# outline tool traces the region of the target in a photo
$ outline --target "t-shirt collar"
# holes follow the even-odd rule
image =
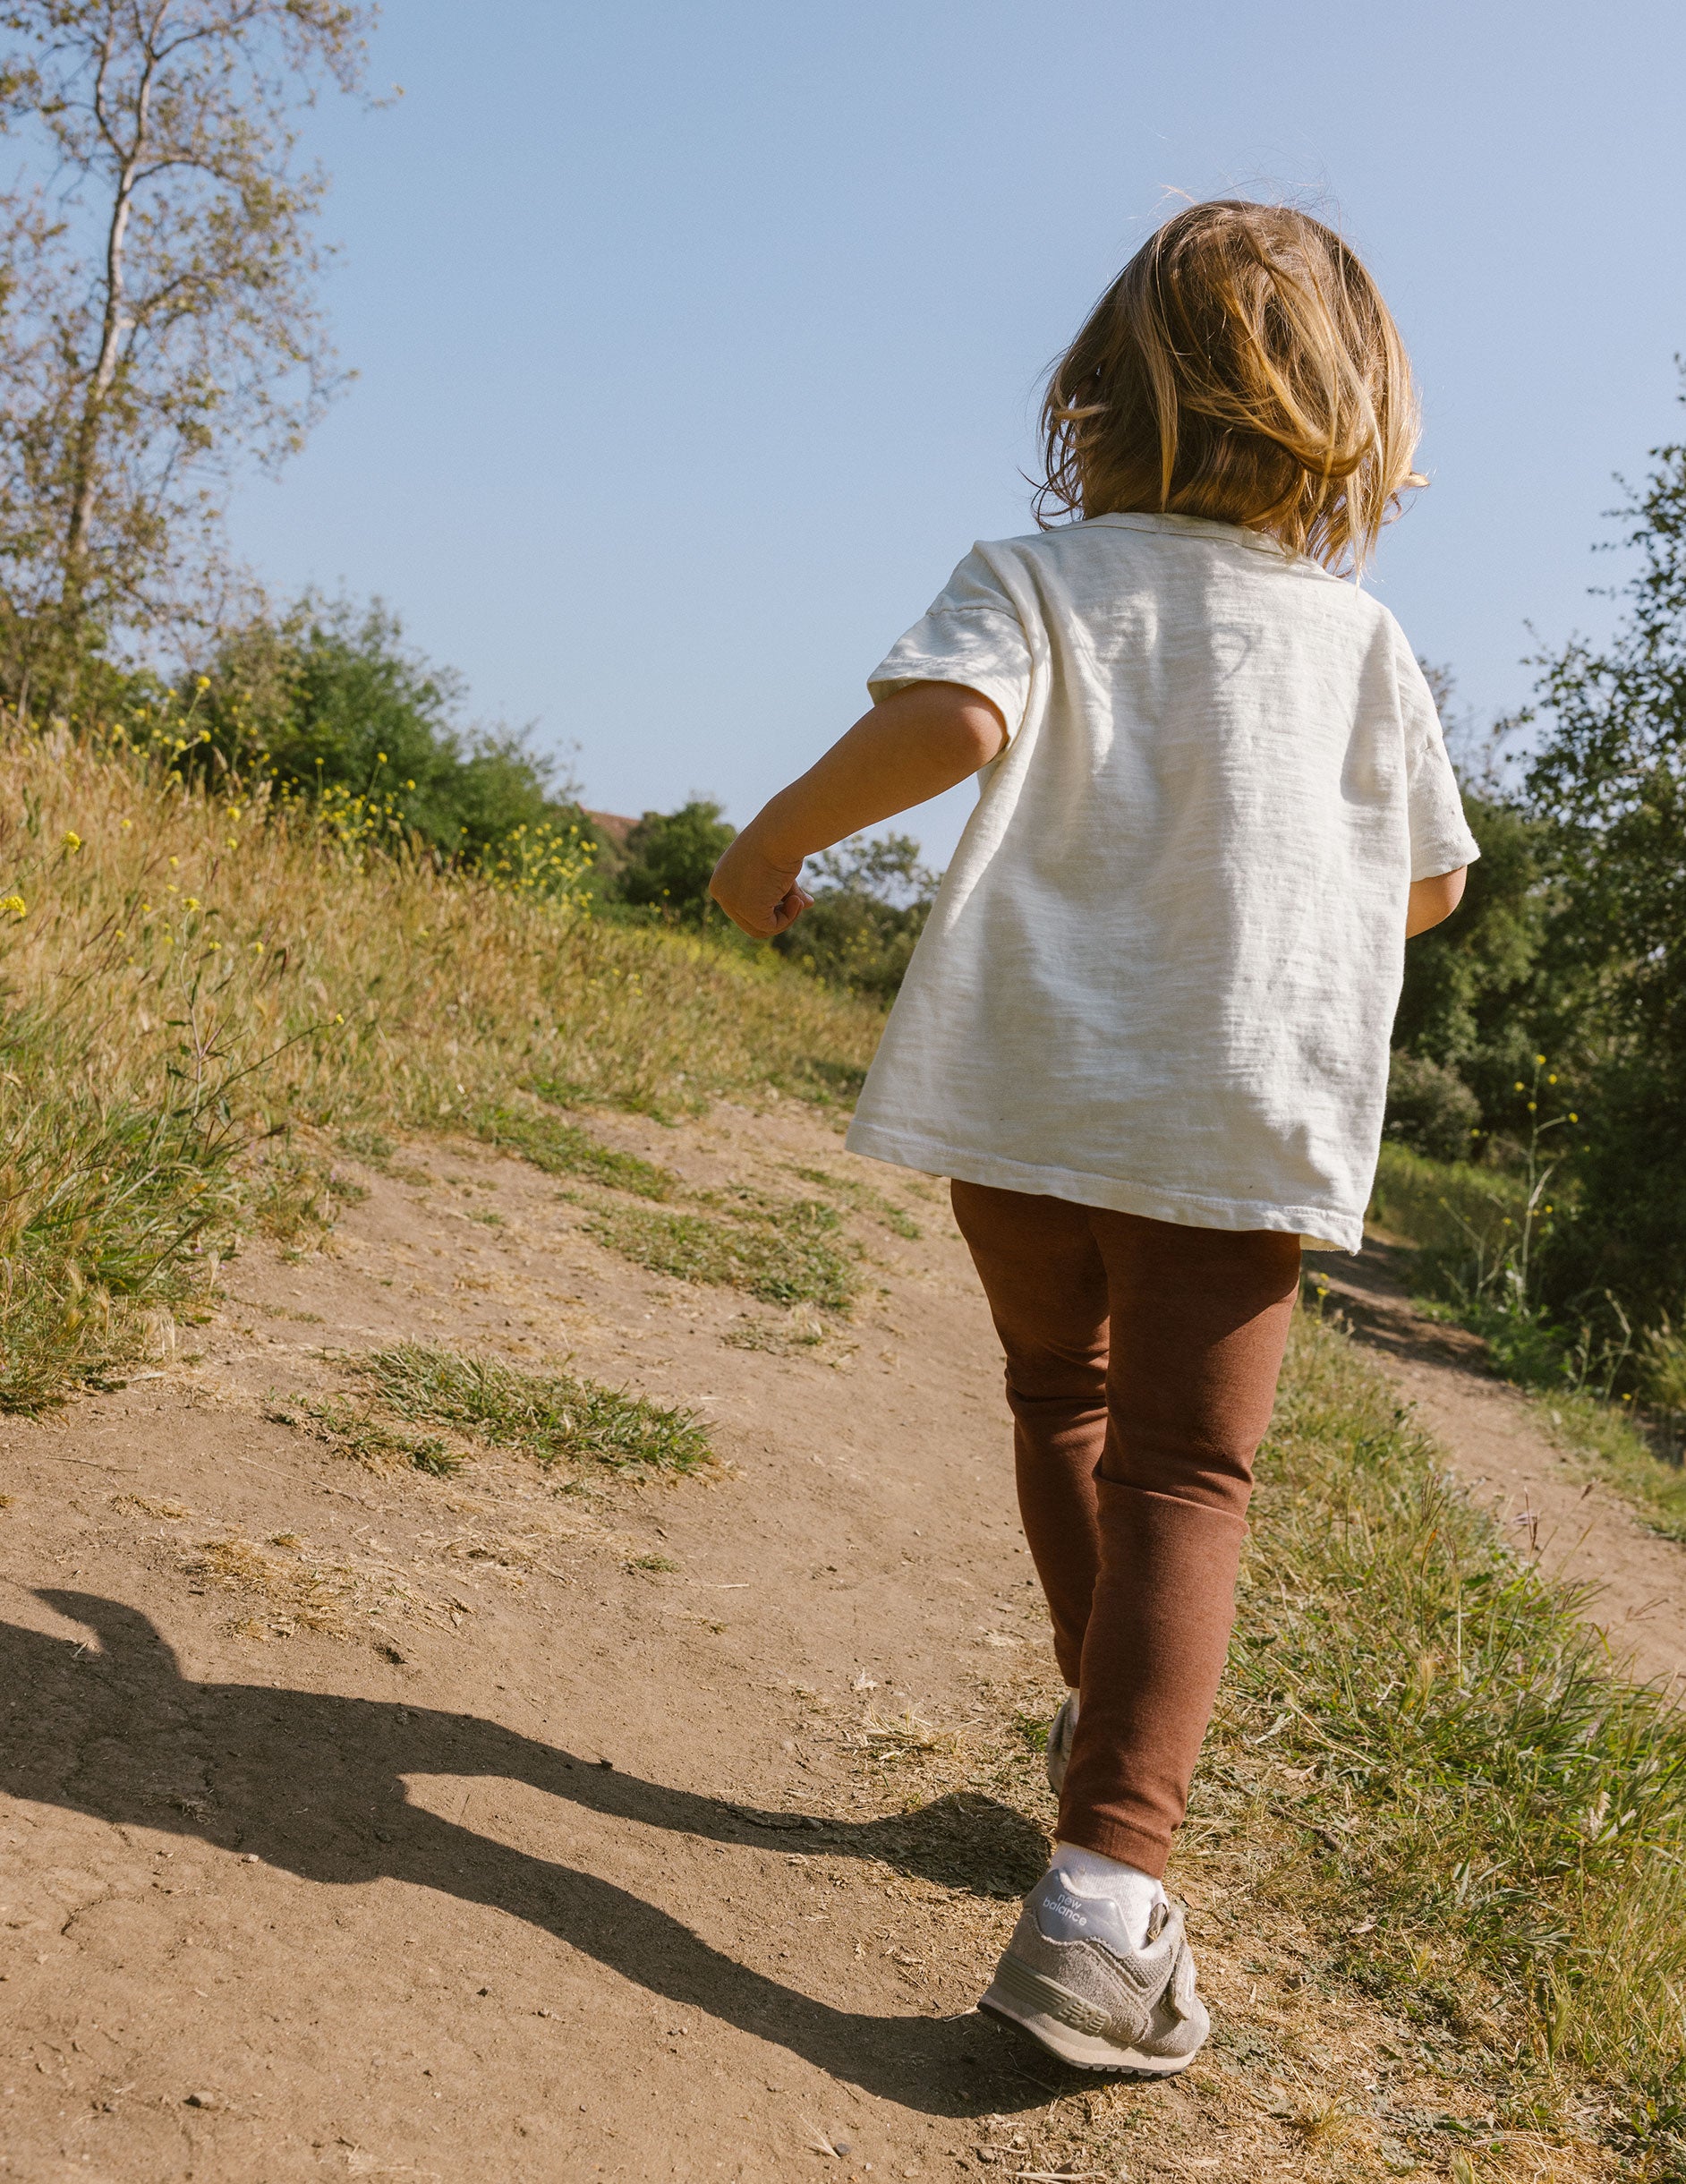
[[[1086,520],[1086,524],[1204,535],[1264,552],[1281,559],[1297,559],[1278,540],[1240,525],[1172,513],[1134,511],[1103,514]]]

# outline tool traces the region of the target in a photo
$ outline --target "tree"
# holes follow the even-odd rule
[[[709,925],[713,909],[707,892],[715,865],[736,833],[717,801],[694,796],[673,814],[645,813],[626,836],[626,860],[615,879],[615,892],[628,905],[659,910],[685,925]]]
[[[1403,984],[1393,1031],[1395,1047],[1455,1074],[1476,1097],[1486,1129],[1509,1129],[1527,1121],[1514,1088],[1543,1039],[1563,1058],[1563,997],[1542,987],[1539,960],[1547,912],[1550,836],[1546,825],[1503,796],[1465,788],[1465,812],[1482,854],[1470,869],[1466,894],[1455,917],[1412,942],[1406,953]]]
[[[357,90],[374,10],[353,0],[25,0],[0,10],[13,44],[0,76],[0,117],[21,158],[20,180],[0,197],[0,670],[13,704],[69,708],[90,663],[112,640],[204,616],[217,581],[223,490],[238,453],[274,465],[296,450],[339,384],[314,292],[322,254],[313,230],[327,177],[297,163],[294,117],[325,86]]]
[[[936,893],[940,877],[919,863],[919,843],[911,836],[894,834],[876,839],[856,835],[815,857],[806,882],[815,896],[810,909],[772,944],[788,958],[825,981],[890,1003],[899,988]]]
[[[1552,1301],[1576,1310],[1614,1295],[1634,1321],[1680,1320],[1686,1296],[1686,445],[1655,448],[1651,474],[1618,514],[1631,525],[1624,542],[1639,555],[1633,573],[1617,593],[1626,611],[1603,649],[1579,639],[1538,662],[1537,703],[1525,719],[1542,727],[1526,781],[1530,806],[1554,834],[1555,892],[1543,944],[1557,985],[1575,994],[1594,1060],[1568,1157],[1577,1210],[1555,1233],[1544,1267]]]
[[[1554,923],[1554,945],[1597,980],[1598,1012],[1624,1047],[1672,1056],[1686,1081],[1686,444],[1653,449],[1654,468],[1641,491],[1615,514],[1631,524],[1624,542],[1639,553],[1639,566],[1618,592],[1627,613],[1603,651],[1576,639],[1558,655],[1541,659],[1537,704],[1523,719],[1547,721],[1526,778],[1530,806],[1558,834],[1561,867],[1560,904]]]

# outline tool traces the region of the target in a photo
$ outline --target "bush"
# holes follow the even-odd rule
[[[1552,847],[1549,831],[1503,796],[1465,789],[1465,814],[1483,853],[1469,871],[1464,899],[1453,917],[1409,943],[1393,1035],[1396,1046],[1455,1074],[1476,1096],[1486,1128],[1513,1130],[1521,1120],[1513,1087],[1541,1045],[1560,1056],[1566,1054],[1575,1013],[1540,960],[1546,929]]]
[[[724,925],[726,920],[716,917],[708,891],[715,865],[737,832],[724,819],[721,805],[711,798],[694,797],[672,815],[646,812],[627,835],[624,861],[605,892],[631,907],[659,911],[681,925],[700,927],[712,921]]]
[[[857,835],[812,860],[813,903],[774,944],[790,960],[829,984],[890,1003],[898,990],[930,909],[939,879],[918,862],[919,845],[909,836],[895,835],[874,840]]]
[[[1594,1081],[1582,1125],[1588,1136],[1565,1147],[1564,1185],[1571,1210],[1548,1238],[1538,1268],[1544,1299],[1554,1310],[1591,1318],[1605,1335],[1615,1335],[1623,1318],[1639,1328],[1681,1320],[1686,1292],[1686,1158],[1682,1158],[1682,1090],[1673,1067],[1627,1060],[1606,1067]]]
[[[180,676],[172,686],[145,674],[135,678],[120,712],[132,739],[206,783],[268,781],[279,798],[322,803],[364,833],[402,840],[418,838],[440,854],[473,864],[521,832],[573,828],[595,842],[595,832],[575,803],[553,786],[554,765],[515,734],[464,730],[456,722],[462,695],[459,678],[404,647],[400,623],[377,601],[362,610],[308,597],[278,619],[260,618],[225,637],[200,676]]]
[[[1388,1139],[1435,1159],[1450,1162],[1467,1158],[1482,1118],[1480,1102],[1455,1071],[1426,1057],[1397,1046],[1391,1056],[1384,1132]]]

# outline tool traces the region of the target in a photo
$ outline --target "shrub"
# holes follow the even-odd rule
[[[1478,1130],[1482,1109],[1475,1095],[1453,1071],[1426,1057],[1396,1047],[1391,1056],[1384,1135],[1394,1141],[1438,1160],[1450,1162],[1466,1158]]]
[[[919,844],[909,836],[895,835],[874,840],[858,835],[811,860],[813,904],[774,944],[786,958],[829,984],[890,1003],[899,988],[937,891],[938,877],[918,863]]]
[[[719,802],[695,796],[672,815],[646,812],[627,836],[624,860],[609,891],[610,897],[633,907],[661,912],[680,924],[697,927],[711,922],[715,915],[708,890],[714,866],[737,832],[724,818]]]
[[[131,739],[205,782],[270,782],[277,798],[319,800],[378,839],[419,840],[441,854],[473,863],[517,835],[568,825],[595,843],[595,832],[572,798],[555,789],[553,764],[516,735],[460,727],[461,680],[404,646],[400,623],[378,601],[362,610],[308,596],[278,619],[260,618],[226,636],[200,674],[166,684],[149,675],[136,676],[118,712]]]

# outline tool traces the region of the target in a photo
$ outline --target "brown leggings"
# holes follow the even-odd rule
[[[1186,1801],[1226,1655],[1255,1452],[1268,1425],[1299,1277],[1299,1241],[1292,1233],[1194,1228],[1058,1199],[955,1182],[952,1200],[1007,1355],[1007,1396],[1015,1421],[1017,1485],[1026,1535],[1051,1610],[1058,1666],[1082,1702],[1058,1823],[1058,1838],[1162,1875]]]

